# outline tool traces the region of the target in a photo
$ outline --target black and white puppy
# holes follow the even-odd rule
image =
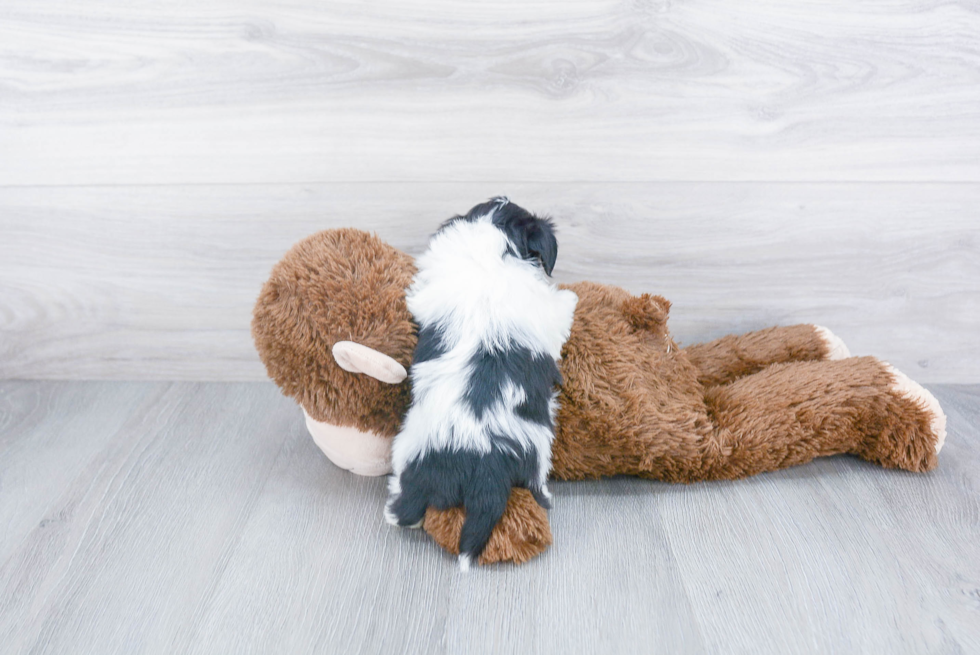
[[[384,516],[390,523],[407,527],[420,527],[427,508],[465,507],[466,515],[460,538],[460,565],[464,571],[481,553],[504,512],[512,486],[528,488],[542,507],[551,507],[546,481],[550,469],[557,390],[561,380],[556,361],[570,332],[577,296],[569,290],[560,290],[549,280],[558,254],[552,222],[535,216],[504,198],[496,198],[446,222],[432,238],[427,251],[416,260],[418,272],[407,294],[408,307],[419,327],[418,342],[410,372],[413,400],[392,449],[393,472]]]

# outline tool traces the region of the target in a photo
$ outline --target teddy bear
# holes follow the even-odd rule
[[[812,325],[775,327],[680,348],[668,331],[669,300],[653,294],[634,295],[618,287],[590,282],[563,285],[579,296],[570,333],[559,360],[561,376],[551,476],[562,481],[628,475],[676,483],[735,479],[803,464],[817,457],[848,453],[885,467],[923,473],[934,468],[945,438],[945,416],[937,400],[925,389],[888,364],[873,357],[851,357],[845,345],[829,329]],[[337,465],[362,476],[390,473],[390,446],[412,398],[407,378],[417,337],[404,297],[416,271],[412,258],[371,234],[352,228],[321,231],[300,241],[275,265],[256,302],[251,334],[270,378],[302,407],[308,429],[319,448]],[[553,541],[546,513],[525,489],[514,489],[479,563],[524,562],[545,550]],[[440,546],[457,555],[463,509],[428,509],[422,526]]]

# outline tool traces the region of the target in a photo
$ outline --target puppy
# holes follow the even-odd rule
[[[413,401],[392,447],[392,474],[385,514],[387,522],[404,527],[420,527],[428,506],[443,509],[463,505],[466,515],[459,542],[461,568],[465,570],[481,554],[505,509],[512,486],[528,488],[541,506],[551,508],[546,481],[550,470],[557,390],[561,378],[556,362],[570,332],[577,296],[571,291],[557,289],[549,279],[557,258],[557,243],[551,221],[534,216],[501,196],[444,223],[416,262],[418,272],[407,294],[408,307],[420,328],[411,373]]]

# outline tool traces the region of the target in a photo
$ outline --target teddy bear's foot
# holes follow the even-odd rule
[[[891,391],[914,403],[929,416],[929,423],[931,435],[934,440],[935,453],[938,455],[944,445],[946,437],[946,417],[937,399],[927,390],[894,367],[886,363],[885,366],[895,379]]]
[[[886,362],[877,362],[881,369],[886,375],[887,392],[884,396],[884,402],[877,407],[875,420],[869,425],[874,429],[856,453],[864,458],[879,463],[884,466],[918,472],[932,470],[938,463],[937,456],[944,444],[946,436],[946,418],[939,403],[931,393]]]
[[[682,351],[699,372],[698,378],[703,386],[708,387],[728,384],[740,379],[760,372],[772,365],[799,362],[835,361],[849,358],[851,354],[844,342],[825,327],[809,324],[800,324],[791,326],[769,328],[736,336],[731,335],[709,342],[686,347]]]
[[[937,401],[930,393],[887,364],[873,357],[853,357],[841,360],[799,362],[772,365],[765,370],[723,386],[706,389],[705,404],[714,428],[704,439],[699,459],[683,479],[731,479],[804,463],[816,457],[848,453],[889,468],[920,472],[933,469],[938,464],[937,453],[945,437],[945,418]]]
[[[829,361],[845,359],[851,357],[850,351],[844,342],[826,327],[813,325],[818,337],[823,344],[827,353],[824,359]]]

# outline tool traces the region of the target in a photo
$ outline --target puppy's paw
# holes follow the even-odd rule
[[[392,526],[399,527],[398,519],[392,511],[389,503],[385,506],[383,514],[386,522]]]
[[[385,521],[389,524],[397,527],[401,527],[411,529],[416,529],[421,528],[424,522],[424,517],[413,524],[407,524],[402,522],[401,520],[392,508],[393,501],[389,500],[386,504],[383,512]]]

